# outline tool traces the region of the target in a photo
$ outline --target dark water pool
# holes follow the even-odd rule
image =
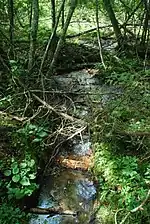
[[[60,205],[65,210],[70,210],[78,213],[77,216],[66,215],[68,216],[61,215],[57,215],[50,218],[49,215],[39,215],[33,216],[29,223],[32,224],[69,224],[80,223],[85,224],[89,223],[93,208],[93,205],[96,193],[96,190],[91,180],[89,175],[81,172],[82,171],[76,171],[67,169],[63,169],[55,174],[46,177],[44,181],[39,198],[39,207],[44,208],[48,208],[54,206]]]

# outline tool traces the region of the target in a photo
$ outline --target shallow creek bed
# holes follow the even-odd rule
[[[89,138],[88,140],[87,136],[81,140],[83,141],[74,141],[72,149],[66,156],[66,151],[62,149],[61,155],[58,155],[56,162],[58,165],[51,170],[51,173],[44,178],[39,198],[38,207],[41,208],[48,208],[52,207],[61,206],[66,213],[68,210],[68,214],[59,214],[51,216],[49,214],[45,215],[46,214],[33,215],[29,223],[32,224],[57,224],[61,223],[63,224],[84,223],[86,224],[90,222],[91,217],[93,210],[93,206],[96,195],[96,189],[92,180],[92,177],[88,171],[88,163],[92,158],[92,151],[91,153]],[[68,158],[62,160],[59,158]],[[74,166],[78,163],[78,167]],[[70,214],[71,210],[72,214]]]
[[[92,164],[93,155],[92,153],[90,139],[89,135],[79,135],[79,139],[75,137],[71,139],[71,144],[68,152],[68,148],[60,149],[60,154],[55,158],[56,166],[53,167],[44,179],[41,189],[38,204],[39,208],[49,208],[57,206],[61,206],[64,211],[71,211],[73,215],[67,214],[58,214],[53,216],[41,214],[32,217],[29,224],[68,224],[81,223],[83,224],[94,223],[93,214],[94,210],[93,208],[96,197],[96,189],[92,180],[93,179],[89,171],[88,171]],[[59,76],[55,76],[48,80],[47,79],[47,84],[52,91],[56,93],[50,102],[59,101],[56,103],[60,104],[64,103],[66,110],[83,120],[87,118],[91,112],[91,106],[102,107],[110,100],[119,94],[123,94],[120,88],[104,85],[102,83],[100,79],[95,74],[96,70],[92,70],[94,74],[91,75],[89,70],[83,69],[82,71],[74,72]],[[67,98],[66,94],[71,94]]]

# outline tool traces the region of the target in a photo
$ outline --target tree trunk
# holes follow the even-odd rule
[[[33,0],[32,3],[32,12],[33,12],[31,24],[30,37],[30,43],[29,56],[28,69],[30,73],[31,71],[33,66],[35,54],[35,49],[37,34],[38,28],[39,12],[39,4],[38,0]]]
[[[43,56],[41,63],[39,72],[39,76],[41,75],[42,69],[47,56],[48,50],[50,49],[52,51],[51,54],[53,57],[53,48],[55,44],[56,34],[56,32],[58,25],[62,10],[64,6],[65,2],[65,0],[63,0],[58,13],[57,19],[55,25],[55,26],[51,35],[49,39],[48,43],[46,47],[46,49]]]
[[[99,25],[99,14],[98,16],[99,8],[99,0],[97,0],[95,1],[96,5],[96,17],[97,31],[97,35],[99,47],[100,57],[102,64],[104,68],[105,70],[106,68],[103,57],[102,51],[102,47],[100,34]]]
[[[149,37],[148,38],[149,33],[150,19],[150,2],[147,0],[144,1],[145,5],[145,16],[143,29],[141,41],[141,45],[144,46],[145,46],[146,42]]]
[[[120,28],[119,27],[118,22],[115,15],[114,11],[111,4],[111,0],[103,0],[104,6],[107,12],[112,24],[115,34],[118,44],[119,48],[122,48],[123,46],[123,39]]]
[[[53,71],[53,69],[57,60],[58,56],[64,42],[67,31],[69,25],[73,14],[77,4],[77,0],[71,0],[70,6],[66,21],[64,25],[64,28],[60,39],[57,45],[52,61],[50,65],[50,67],[48,73],[49,74],[51,74]]]
[[[64,7],[63,5],[62,14],[62,29],[64,29],[64,16],[65,18],[64,11]]]
[[[54,29],[56,20],[55,6],[55,0],[51,0],[51,10],[52,24],[52,29]]]
[[[9,21],[9,31],[10,45],[10,54],[13,59],[14,56],[13,48],[14,36],[14,4],[13,0],[8,0],[8,7]]]
[[[27,11],[28,13],[29,26],[29,30],[31,30],[32,18],[32,0],[29,0],[28,3]],[[28,38],[30,41],[30,33],[29,31]]]

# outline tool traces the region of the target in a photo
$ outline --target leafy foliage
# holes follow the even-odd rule
[[[149,78],[149,73],[142,70],[142,67],[134,67],[134,61],[130,62],[126,65],[126,58],[124,62],[120,61],[121,64],[117,63],[113,72],[110,67],[103,75],[104,79],[106,78],[107,83],[115,84],[119,85],[118,95],[107,102],[104,108],[100,109],[95,108],[94,114],[95,120],[92,127],[93,137],[93,141],[96,142],[95,147],[95,162],[94,173],[98,176],[99,184],[99,200],[101,205],[100,207],[99,214],[106,209],[106,214],[110,213],[111,217],[108,222],[107,217],[99,216],[103,219],[103,223],[114,223],[115,212],[119,221],[123,221],[126,213],[139,206],[146,198],[149,188],[150,181],[149,164],[148,162],[149,158],[149,151],[150,143],[149,139],[150,131],[150,122],[149,118],[150,116],[149,97],[150,86],[147,81]],[[144,211],[137,211],[137,215],[130,215],[128,218],[127,223],[138,223],[138,220],[144,220],[143,222],[149,223],[150,219],[148,211],[149,205],[144,204]],[[107,74],[111,71],[110,76]]]
[[[99,178],[99,187],[100,185],[99,194],[99,198],[101,205],[111,208],[111,210],[116,210],[122,209],[126,211],[129,211],[138,206],[139,206],[146,197],[149,188],[150,180],[150,173],[148,173],[149,168],[150,168],[148,163],[143,165],[142,167],[139,166],[137,158],[134,156],[118,156],[114,155],[111,151],[111,145],[105,143],[95,144],[95,171]],[[142,213],[139,213],[137,219],[141,219],[144,217]],[[148,220],[150,220],[149,214],[146,214]]]
[[[60,61],[66,61],[65,65],[68,69],[68,59],[70,56],[71,62],[84,63],[99,61],[99,49],[97,50],[98,58],[94,52],[95,46],[90,49],[91,59],[81,52],[81,59],[75,60],[72,54],[67,54],[61,51],[62,44],[66,37],[66,33],[63,24],[65,21],[69,21],[67,15],[71,3],[77,3],[76,12],[72,11],[73,16],[68,28],[68,33],[75,34],[95,27],[95,9],[96,1],[79,0],[75,1],[67,0],[61,13],[61,17],[56,32],[54,32],[54,39],[51,43],[47,40],[53,31],[51,26],[53,18],[57,21],[58,12],[62,1],[50,1],[57,4],[49,6],[48,2],[43,0],[35,1],[20,0],[12,1],[3,0],[1,5],[0,12],[1,14],[0,21],[2,25],[0,37],[1,46],[0,49],[1,53],[0,58],[2,70],[2,79],[0,76],[0,81],[3,85],[0,89],[0,109],[14,115],[23,117],[28,116],[34,118],[34,124],[29,123],[10,135],[12,141],[9,158],[3,161],[1,167],[5,178],[0,181],[1,187],[7,191],[9,198],[21,198],[32,193],[37,186],[35,182],[36,167],[37,165],[35,161],[41,156],[45,148],[44,141],[48,136],[48,129],[42,124],[37,126],[37,120],[38,106],[31,97],[32,89],[39,91],[44,99],[48,99],[48,92],[52,90],[49,87],[48,70],[53,71],[52,61],[55,69],[61,65]],[[138,168],[138,160],[135,154],[140,154],[141,151],[147,153],[150,144],[149,139],[145,134],[150,132],[150,102],[149,85],[148,81],[150,73],[145,66],[145,70],[141,69],[143,65],[139,59],[133,60],[125,58],[126,53],[132,54],[130,46],[134,48],[134,53],[138,53],[137,47],[139,39],[144,50],[145,65],[149,51],[148,44],[149,37],[148,24],[149,13],[144,4],[138,4],[142,2],[138,0],[113,1],[115,0],[102,0],[97,1],[99,10],[100,26],[108,27],[100,29],[101,34],[106,37],[108,33],[116,37],[115,41],[123,40],[121,45],[129,45],[126,52],[121,52],[124,56],[124,60],[112,55],[106,58],[107,70],[104,72],[100,63],[100,79],[103,78],[107,84],[118,84],[122,89],[122,96],[111,100],[111,103],[102,111],[96,108],[94,113],[95,121],[92,120],[94,141],[97,142],[100,148],[105,148],[105,143],[111,143],[110,149],[105,151],[106,155],[96,154],[97,158],[101,155],[105,162],[109,164],[109,167],[101,161],[95,161],[100,165],[96,168],[97,174],[101,166],[105,167],[107,172],[101,170],[104,180],[104,194],[113,200],[117,200],[115,207],[109,202],[115,210],[120,206],[117,199],[114,188],[121,188],[118,195],[125,209],[130,209],[137,202],[145,196],[146,189],[145,184],[148,180],[149,176],[149,167]],[[16,215],[20,220],[20,211],[13,210],[9,205],[3,204],[5,206],[0,210],[3,218],[6,214],[3,210],[11,210],[15,218],[12,222],[17,223]],[[96,28],[93,34],[86,33],[86,38],[81,39],[84,40],[84,44],[93,43],[97,43]],[[140,192],[135,193],[137,189],[135,185],[139,183],[141,179]],[[1,119],[1,125],[7,124],[6,120]],[[123,156],[115,157],[109,151]],[[80,43],[80,39],[75,38],[75,43]],[[53,42],[57,42],[57,38],[59,39],[57,47]],[[8,218],[13,217],[8,215],[7,223],[11,222]],[[135,24],[144,24],[141,28]],[[111,193],[107,193],[110,184]],[[118,186],[119,179],[116,179],[120,174],[120,181]],[[102,141],[104,142],[104,147],[100,145]],[[131,186],[134,190],[131,194]],[[118,31],[122,34],[117,36]],[[116,16],[116,23],[113,22]],[[132,153],[135,157],[130,157]],[[4,218],[2,223],[6,223]],[[77,50],[77,56],[80,50]],[[112,183],[109,181],[112,177]],[[53,130],[49,130],[51,134]],[[134,186],[132,181],[136,183]]]
[[[0,224],[16,224],[25,223],[27,220],[27,215],[18,208],[15,208],[15,205],[11,203],[7,204],[9,203],[4,202],[1,204],[0,213]]]
[[[2,167],[2,171],[4,172],[4,176],[9,177],[8,179],[7,177],[7,181],[1,181],[0,184],[2,188],[6,187],[7,189],[8,197],[11,198],[15,197],[17,199],[23,198],[25,196],[30,196],[34,191],[38,187],[35,181],[36,177],[35,162],[28,154],[25,159],[18,163],[18,161],[16,161],[13,157],[10,165],[10,169],[5,169],[5,167]]]

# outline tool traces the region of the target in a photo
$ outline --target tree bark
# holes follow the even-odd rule
[[[46,47],[46,49],[43,56],[41,63],[39,72],[39,76],[41,75],[42,69],[47,56],[47,55],[49,48],[52,52],[51,53],[53,56],[53,48],[52,50],[51,47],[54,48],[51,46],[55,44],[54,43],[56,38],[56,32],[58,25],[62,10],[64,6],[65,2],[65,0],[63,0],[58,13],[57,19],[55,25],[55,26],[49,39],[48,43]]]
[[[65,16],[64,11],[65,10],[63,5],[62,14],[62,29],[64,29],[64,20]]]
[[[33,12],[31,24],[30,37],[30,43],[29,56],[28,69],[30,73],[31,71],[33,66],[35,55],[35,48],[37,36],[38,27],[39,13],[39,4],[38,0],[33,0],[32,3],[32,12]]]
[[[55,6],[55,0],[51,0],[51,10],[52,24],[52,29],[54,29],[56,20]]]
[[[14,56],[13,47],[14,33],[14,4],[13,0],[8,0],[8,8],[9,22],[9,33],[10,37],[9,35],[10,41],[10,52],[12,59]]]
[[[49,70],[47,74],[51,74],[53,71],[53,69],[57,60],[59,53],[64,42],[67,31],[69,25],[73,14],[77,4],[77,0],[71,0],[70,7],[67,17],[66,22],[65,22],[63,31],[60,39],[57,45],[52,61],[50,65],[50,66]]]
[[[63,210],[63,208],[62,208],[58,206],[59,207],[45,208],[30,208],[29,211],[30,213],[41,214],[41,215],[48,214],[51,216],[53,216],[57,214],[63,215],[67,215],[76,216],[77,214],[77,212],[74,212],[70,210]]]
[[[146,42],[149,38],[149,33],[150,19],[150,2],[147,0],[144,1],[145,5],[145,16],[143,29],[141,41],[141,45],[144,46],[145,46]]]
[[[100,34],[99,23],[99,17],[98,13],[99,9],[98,11],[99,5],[99,0],[97,0],[95,1],[96,5],[96,17],[97,31],[97,35],[99,47],[100,57],[102,64],[105,70],[106,68],[103,57],[102,51],[102,47]]]
[[[110,19],[114,30],[118,45],[119,48],[123,48],[123,37],[121,33],[121,31],[119,27],[118,21],[117,20],[113,9],[111,4],[111,0],[103,0],[104,6]]]

